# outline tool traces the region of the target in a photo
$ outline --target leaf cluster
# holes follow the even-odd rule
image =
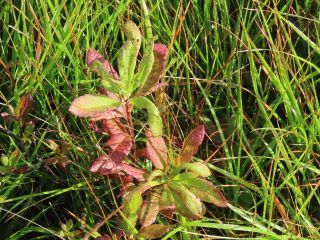
[[[101,156],[92,163],[90,171],[99,174],[120,179],[122,183],[123,207],[118,223],[126,233],[137,238],[146,238],[151,239],[159,237],[170,229],[168,225],[154,224],[159,213],[172,219],[174,212],[191,219],[201,218],[205,213],[206,208],[202,202],[212,203],[220,207],[226,207],[226,201],[223,195],[211,182],[205,179],[212,174],[204,162],[190,162],[202,142],[205,134],[204,125],[199,126],[192,131],[185,140],[179,153],[169,154],[178,156],[174,159],[170,159],[167,145],[163,137],[163,124],[158,108],[147,96],[163,85],[159,80],[165,68],[168,52],[167,46],[155,43],[151,30],[147,30],[146,43],[140,63],[136,68],[142,38],[139,28],[131,20],[125,24],[124,30],[127,40],[118,52],[118,71],[96,51],[90,48],[87,55],[87,62],[90,70],[99,76],[101,85],[100,94],[86,94],[75,99],[70,106],[69,111],[73,114],[80,117],[90,117],[92,128],[99,132],[109,134],[109,139],[104,145],[110,149],[109,153]],[[147,114],[147,121],[148,127],[145,131],[146,144],[145,149],[137,149],[135,144],[134,121],[132,114],[135,109],[139,111],[145,110]],[[136,159],[145,158],[151,161],[154,167],[152,171],[134,166],[127,161],[130,154]],[[136,228],[139,223],[140,231]]]

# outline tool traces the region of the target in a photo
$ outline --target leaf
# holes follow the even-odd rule
[[[119,159],[115,162],[119,162],[120,163],[130,152],[132,148],[133,144],[133,143],[132,139],[130,135],[123,132],[124,133],[120,133],[112,135],[109,140],[104,144],[112,149],[110,155],[113,155],[112,159]]]
[[[122,92],[120,91],[124,88],[124,84],[121,81],[114,79],[113,75],[105,71],[105,69],[102,63],[98,61],[94,61],[90,69],[100,77],[101,79],[102,86],[109,91],[115,93]]]
[[[160,88],[165,87],[163,86],[168,86],[168,83],[164,82],[159,82],[161,83],[157,83],[146,92],[145,92],[141,95],[146,96],[147,96],[158,90]]]
[[[204,177],[205,178],[211,176],[211,172],[209,168],[203,163],[197,162],[193,163],[190,163],[182,164],[178,167],[182,170],[183,169],[190,171],[196,174],[196,176]]]
[[[103,95],[94,95],[86,94],[73,100],[69,108],[69,111],[73,114],[80,117],[94,117],[110,109],[118,107],[122,104],[119,100],[115,100]]]
[[[119,78],[118,74],[114,69],[112,65],[100,54],[96,51],[94,49],[90,48],[88,51],[87,56],[87,62],[89,66],[93,66],[91,65],[96,61],[100,62],[102,65],[105,72],[112,76],[113,79],[118,80],[119,80]]]
[[[48,166],[49,165],[57,165],[63,169],[65,169],[68,164],[68,162],[69,162],[67,157],[63,156],[58,156],[56,157],[52,157],[45,160],[44,161],[43,163]]]
[[[120,163],[119,166],[119,168],[127,174],[133,177],[139,181],[144,181],[145,179],[145,177],[146,171],[142,169],[136,168],[124,163]]]
[[[142,169],[136,168],[124,163],[119,162],[118,156],[115,154],[111,154],[109,155],[105,155],[101,156],[93,162],[90,168],[91,172],[103,175],[107,175],[111,176],[118,175],[119,177],[127,175],[131,176],[139,181],[144,181],[145,177],[146,171]]]
[[[159,212],[159,197],[154,194],[152,194],[147,200],[143,202],[140,213],[139,217],[139,221],[142,227],[145,227],[150,225],[154,223]]]
[[[142,197],[139,191],[136,189],[128,194],[126,197],[123,210],[124,213],[132,216],[137,216],[139,212],[142,205],[143,201]]]
[[[166,144],[161,136],[153,136],[152,132],[150,131],[146,131],[146,147],[148,159],[150,160],[157,169],[163,169],[167,166],[168,162],[168,154],[167,156],[168,150]]]
[[[125,85],[126,91],[129,96],[133,90],[133,82],[134,74],[137,58],[141,44],[141,34],[139,29],[134,22],[128,21],[125,25],[124,31],[127,38],[127,41],[123,45],[119,51],[118,60],[118,66],[120,75],[120,79],[122,80]]]
[[[174,205],[174,199],[171,192],[169,188],[165,185],[162,192],[161,197],[159,201],[160,207],[160,209],[164,209],[162,208],[166,206]]]
[[[105,175],[117,173],[121,170],[118,167],[119,163],[116,163],[118,162],[112,160],[108,155],[102,155],[93,162],[90,168],[90,171],[94,173],[97,173],[103,175]]]
[[[148,113],[148,122],[150,129],[154,136],[162,136],[163,126],[162,120],[158,109],[152,101],[145,97],[136,97],[130,100],[130,101],[133,105],[139,109],[146,109]]]
[[[180,182],[180,183],[184,185],[186,187],[195,195],[205,202],[212,203],[219,207],[227,207],[227,202],[224,196],[220,190],[214,187],[212,183],[206,180],[197,178],[187,178]]]
[[[201,202],[199,198],[197,197],[190,191],[187,188],[180,184],[175,182],[169,182],[168,185],[169,188],[171,193],[174,200],[174,204],[177,212],[178,212],[182,215],[188,218],[198,218],[202,217],[203,211]]]
[[[197,151],[199,146],[202,142],[204,137],[205,131],[204,125],[200,125],[191,131],[184,142],[181,150],[179,155],[175,160],[175,164],[178,165],[181,163],[186,163],[190,162],[192,158]]]
[[[142,205],[143,201],[141,194],[138,190],[140,188],[137,188],[128,193],[124,199],[123,208],[123,215],[126,217],[121,221],[121,225],[125,232],[134,233],[135,233],[135,226],[138,219],[138,217],[139,211]]]
[[[153,51],[149,51],[151,52],[144,52],[144,54],[138,67],[138,71],[136,75],[135,74],[134,86],[134,90],[139,87],[143,85],[146,81],[152,69],[152,67],[154,62],[154,58]],[[153,46],[153,41],[150,42],[152,42],[152,46]],[[152,49],[154,47],[150,48]]]
[[[132,148],[133,144],[133,140],[131,136],[127,131],[127,130],[121,122],[120,119],[106,119],[102,121],[103,130],[106,131],[110,135],[110,139],[105,143],[105,145],[110,147],[112,150],[110,154],[110,158],[111,158],[118,163],[122,162],[125,158],[130,152]]]
[[[31,112],[33,99],[31,93],[26,93],[28,94],[23,95],[20,100],[17,110],[17,114],[16,114],[18,119],[22,119],[24,118]]]
[[[149,239],[154,239],[159,238],[165,234],[170,230],[170,227],[165,225],[159,224],[154,224],[149,226],[141,228],[137,237]]]
[[[104,87],[99,87],[99,92],[106,95],[110,98],[117,100],[120,98],[114,93],[122,92],[121,91],[124,87],[123,82],[119,81],[119,77],[118,73],[114,70],[113,66],[106,60],[98,52],[93,49],[89,49],[87,56],[87,62],[90,67],[91,65],[91,70],[101,77],[101,82]],[[104,118],[123,117],[125,111],[124,110],[122,105],[117,109],[113,109],[112,111],[108,111],[92,119],[94,121],[100,120]]]
[[[162,75],[165,68],[166,61],[168,54],[168,48],[163,44],[162,44],[156,43],[158,44],[154,44],[153,54],[154,56],[154,60],[151,71],[148,76],[144,83],[138,90],[136,95],[142,95],[147,92],[155,85],[158,83],[161,76]]]

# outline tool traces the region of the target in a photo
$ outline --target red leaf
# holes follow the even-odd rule
[[[96,173],[98,173],[102,175],[114,174],[119,172],[120,170],[118,167],[118,163],[117,163],[111,159],[108,155],[104,155],[102,156],[101,156],[93,162],[93,163],[90,168],[90,171]]]
[[[103,127],[104,130],[110,135],[110,139],[107,141],[105,145],[111,148],[112,150],[110,154],[110,158],[111,158],[118,163],[125,159],[125,158],[130,152],[132,148],[133,144],[133,140],[130,134],[128,134],[125,128],[121,122],[120,123],[120,119],[107,119],[102,121]]]
[[[106,72],[110,74],[114,77],[114,79],[118,80],[119,78],[118,74],[114,69],[112,65],[100,54],[96,51],[94,49],[90,48],[88,51],[87,56],[87,62],[90,67],[92,65],[94,61],[98,61],[101,62]]]
[[[121,105],[120,107],[119,107],[115,109],[108,110],[104,112],[95,114],[90,120],[93,121],[97,121],[105,119],[119,118],[124,117],[123,108]]]
[[[32,95],[31,93],[26,93],[28,94],[23,95],[20,100],[17,110],[17,115],[18,119],[21,119],[27,116],[30,112],[32,108],[32,104],[33,100]]]
[[[90,168],[90,171],[96,173],[103,175],[109,175],[111,176],[115,174],[119,175],[119,177],[127,175],[131,176],[139,181],[145,181],[144,176],[146,172],[144,170],[136,168],[124,163],[119,162],[117,158],[118,157],[117,155],[115,159],[113,154],[108,155],[104,155],[100,157],[94,161]]]
[[[184,142],[181,150],[179,155],[175,160],[175,164],[178,165],[181,163],[189,163],[194,155],[198,150],[199,145],[202,143],[204,137],[205,131],[204,125],[200,125],[191,131],[187,137]]]
[[[168,150],[166,145],[162,137],[160,136],[153,136],[152,132],[150,131],[146,131],[147,142],[146,145],[147,154],[148,158],[153,164],[157,169],[164,169],[167,165],[168,159],[168,155],[167,157]]]
[[[112,153],[110,154],[122,154],[124,155],[122,159],[122,160],[129,154],[131,149],[133,145],[133,143],[130,135],[125,133],[121,133],[113,135],[112,135],[110,139],[104,144],[112,149]]]
[[[173,213],[175,209],[175,205],[173,204],[166,206],[161,206],[160,209],[160,213],[167,218],[172,219],[173,217]]]
[[[145,170],[136,168],[124,163],[120,163],[122,164],[119,164],[119,168],[127,174],[135,178],[139,181],[144,181],[145,179],[144,174],[145,176],[146,172]]]
[[[154,57],[154,61],[151,72],[150,73],[144,85],[138,91],[138,95],[140,92],[143,96],[146,93],[150,92],[150,89],[155,86],[158,82],[165,68],[166,61],[168,53],[168,48],[163,44],[156,43],[155,45],[154,43],[154,51],[153,49]]]

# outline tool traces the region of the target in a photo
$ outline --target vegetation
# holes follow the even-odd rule
[[[319,138],[320,132],[319,111],[319,57],[320,3],[316,1],[210,1],[147,1],[149,12],[142,1],[14,1],[2,0],[0,6],[0,100],[0,149],[1,153],[0,174],[0,239],[116,239],[121,237],[154,238],[164,234],[161,239],[320,239],[320,183]],[[161,66],[152,78],[155,66]]]

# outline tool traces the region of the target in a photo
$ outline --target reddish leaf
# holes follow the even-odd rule
[[[121,163],[121,161],[119,162],[118,156],[114,157],[114,154],[104,155],[100,157],[94,161],[90,168],[90,171],[96,173],[103,175],[109,175],[111,176],[116,174],[120,176],[130,175],[131,176],[139,181],[144,181],[144,176],[146,172],[144,170],[133,167],[127,164]]]
[[[105,119],[109,119],[125,117],[124,116],[122,104],[121,106],[115,109],[111,109],[100,113],[95,114],[90,120],[93,121],[97,121]]]
[[[197,151],[199,146],[202,142],[204,137],[205,131],[204,125],[200,125],[191,131],[184,142],[181,150],[179,155],[175,160],[175,164],[178,165],[181,163],[186,163],[190,162],[192,158]]]
[[[154,51],[153,49],[154,57],[154,61],[151,72],[150,73],[145,83],[138,91],[136,95],[142,94],[142,95],[148,92],[153,86],[157,84],[165,68],[166,61],[168,53],[168,48],[163,44],[156,43],[155,45],[154,43]]]
[[[135,152],[136,157],[147,158],[148,158],[148,154],[146,149],[137,149]]]
[[[146,172],[145,170],[136,168],[124,163],[120,163],[122,164],[119,164],[119,168],[127,174],[135,178],[139,181],[144,181],[145,179],[144,174],[145,176]]]
[[[17,116],[10,114],[6,112],[1,112],[0,115],[0,117],[6,121],[13,122],[11,121],[16,121],[18,119]]]
[[[107,146],[108,146],[112,149],[112,153],[111,151],[110,155],[113,154],[119,161],[120,162],[129,154],[133,144],[131,137],[131,136],[125,133],[121,133],[113,135],[112,135],[109,140],[104,144]]]
[[[46,165],[56,165],[64,169],[65,169],[68,164],[68,158],[64,156],[59,156],[61,157],[52,157],[45,160],[44,161],[43,163]]]
[[[112,65],[100,54],[96,51],[94,49],[90,48],[88,51],[87,56],[87,62],[90,67],[92,65],[94,61],[98,61],[102,63],[103,66],[105,71],[113,76],[114,79],[118,80],[119,78],[118,74],[114,69]]]
[[[110,154],[110,157],[114,160],[119,163],[129,154],[132,148],[133,144],[133,139],[132,139],[130,134],[128,134],[125,128],[121,122],[120,123],[120,119],[107,119],[102,121],[103,127],[104,130],[110,135],[110,139],[107,141],[105,145],[111,148],[112,150]]]
[[[152,132],[150,131],[146,131],[147,142],[146,145],[147,154],[148,158],[153,164],[157,169],[164,169],[167,165],[168,159],[168,155],[167,157],[168,150],[166,145],[162,137],[160,136],[153,136]]]
[[[155,85],[148,90],[148,91],[143,94],[145,96],[152,94],[154,92],[160,88],[165,87],[163,86],[168,86],[168,83],[164,82],[162,82],[155,84]]]
[[[123,133],[127,133],[127,132],[124,126],[121,122],[120,119],[105,119],[103,120],[102,121],[102,127],[103,131],[107,132],[110,136],[119,134]]]
[[[133,177],[129,175],[124,175],[126,176],[119,176],[119,181],[121,182],[121,186],[122,185],[118,194],[118,197],[122,197],[128,190],[128,189],[135,184],[131,183],[133,182]],[[112,177],[112,176],[113,175],[109,176]]]
[[[28,167],[26,166],[22,166],[24,167],[20,167],[12,169],[12,172],[18,174],[23,174],[27,172],[28,171]]]
[[[160,207],[160,213],[167,218],[172,219],[173,217],[173,213],[175,209],[175,205],[173,204],[169,205],[163,206]]]
[[[101,156],[93,162],[93,163],[90,168],[90,171],[96,173],[103,174],[101,175],[105,175],[117,173],[121,170],[118,167],[118,163],[114,161],[107,155],[102,155],[104,156]]]
[[[18,119],[22,119],[27,116],[30,112],[32,108],[32,104],[33,100],[32,95],[31,93],[26,93],[28,94],[23,95],[20,100],[17,110],[17,117]]]
[[[121,105],[121,102],[118,100],[110,98],[104,95],[96,94],[86,94],[84,95],[79,97],[75,99],[74,99],[69,108],[69,111],[73,114],[80,117],[90,117],[94,118],[98,116],[100,116],[105,113],[112,109],[115,109]]]
[[[154,224],[149,226],[141,228],[139,233],[138,237],[149,239],[154,239],[159,238],[165,234],[170,230],[170,227],[165,225],[159,224]]]
[[[140,223],[142,227],[145,227],[150,225],[154,223],[159,212],[159,196],[153,194],[145,201],[144,201],[140,211],[139,220]]]

